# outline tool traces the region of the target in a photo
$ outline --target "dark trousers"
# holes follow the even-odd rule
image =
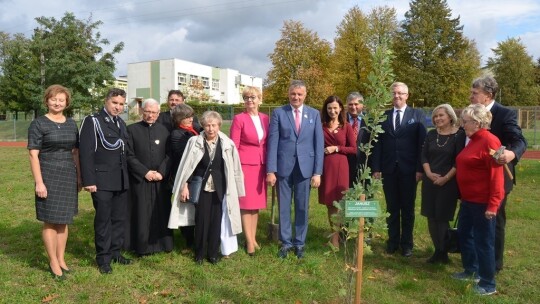
[[[478,285],[488,290],[495,290],[495,256],[494,252],[495,232],[495,219],[488,220],[484,215],[488,204],[473,203],[462,201],[459,213],[458,228],[459,239],[461,251],[462,264],[466,273],[471,274],[477,274],[480,278]]]
[[[222,208],[222,202],[219,198],[216,192],[208,192],[201,190],[199,202],[196,206],[195,219],[195,240],[194,244],[195,250],[195,255],[196,259],[203,259],[205,255],[209,258],[217,258],[219,253],[221,228]]]
[[[396,173],[383,175],[383,187],[389,216],[387,220],[389,238],[387,245],[389,249],[396,249],[400,247],[404,250],[413,248],[413,232],[415,216],[414,210],[415,204],[417,183],[416,182],[416,173],[408,174],[402,174],[396,171]]]
[[[181,227],[180,228],[181,234],[185,241],[186,247],[190,249],[192,249],[192,248],[194,244],[194,236],[195,226],[183,226]]]
[[[94,219],[96,261],[98,265],[110,264],[112,258],[118,257],[124,242],[124,233],[127,210],[127,190],[121,191],[99,191],[92,193],[93,205],[96,211]]]
[[[445,243],[445,239],[447,231],[450,226],[449,221],[443,221],[432,218],[428,218],[428,229],[433,243],[436,251],[441,252],[446,252]]]
[[[496,271],[499,271],[503,269],[503,261],[505,241],[505,237],[506,215],[505,208],[508,196],[508,192],[504,198],[501,202],[500,206],[497,212],[496,220],[495,237],[495,257]]]

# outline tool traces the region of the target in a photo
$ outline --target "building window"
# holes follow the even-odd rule
[[[207,77],[202,77],[202,84],[205,89],[209,89],[209,78]]]
[[[212,79],[212,90],[217,91],[219,91],[219,80],[217,79]]]
[[[184,73],[178,73],[178,84],[181,85],[185,85],[186,83],[186,76],[188,76]]]
[[[200,83],[199,77],[195,75],[190,75],[190,85],[194,86],[195,85],[199,85]]]

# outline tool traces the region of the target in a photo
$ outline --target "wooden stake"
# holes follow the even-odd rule
[[[362,216],[359,220],[359,226],[357,246],[357,264],[356,283],[355,304],[361,304],[362,275],[363,263],[364,227],[365,222]],[[360,194],[360,201],[365,201],[366,199],[365,194]]]

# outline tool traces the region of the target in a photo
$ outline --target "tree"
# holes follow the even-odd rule
[[[357,201],[363,194],[368,198],[380,198],[382,194],[382,180],[372,178],[372,173],[369,164],[373,147],[380,134],[384,132],[381,123],[387,119],[385,112],[392,98],[389,88],[394,79],[394,75],[391,64],[394,57],[388,40],[384,37],[376,46],[371,55],[371,60],[373,67],[368,76],[368,90],[370,94],[365,98],[364,103],[368,110],[364,116],[366,134],[369,138],[366,144],[359,144],[359,148],[366,156],[366,160],[361,166],[358,182],[344,193],[344,197],[338,202],[334,202],[334,206],[338,209],[338,213],[334,215],[333,222],[345,232],[347,240],[359,238],[361,231],[367,231],[371,233],[382,233],[386,227],[384,219],[388,217],[387,213],[364,223],[364,219],[345,217],[345,209],[346,201]],[[352,304],[355,293],[355,278],[359,269],[356,263],[359,252],[355,247],[349,248],[347,244],[354,244],[358,242],[349,242],[344,242],[345,282],[343,290],[338,291],[345,297],[343,302]],[[363,253],[371,253],[371,246],[364,243]]]
[[[405,18],[397,35],[393,45],[396,56],[393,66],[398,80],[409,84],[411,95],[409,101],[416,106],[427,106],[432,107],[442,103],[450,103],[456,106],[465,104],[469,93],[470,84],[479,71],[479,55],[474,43],[463,36],[463,26],[460,26],[460,18],[451,18],[451,12],[445,0],[413,0],[410,4],[410,10],[405,13]]]
[[[330,44],[326,41],[319,38],[317,34],[305,28],[300,22],[290,20],[284,22],[281,38],[276,43],[273,53],[268,54],[273,66],[268,73],[265,85],[265,102],[281,104],[287,100],[287,94],[290,81],[294,79],[301,79],[305,81],[308,89],[308,95],[305,102],[307,104],[320,104],[324,98],[333,92],[330,80],[328,76],[331,48]]]
[[[536,78],[535,64],[533,58],[529,56],[524,45],[519,38],[510,38],[502,42],[499,42],[496,48],[492,50],[495,56],[488,58],[487,67],[491,69],[499,85],[499,92],[498,97],[500,102],[506,105],[523,106],[527,106],[538,105],[538,100]]]
[[[44,73],[41,85],[43,89],[54,83],[62,84],[72,90],[73,98],[73,108],[79,108],[92,109],[98,107],[102,104],[106,89],[114,82],[115,60],[113,56],[121,51],[125,45],[121,42],[115,45],[110,52],[104,52],[103,47],[109,45],[109,40],[102,38],[97,29],[103,23],[99,21],[93,22],[90,16],[87,20],[79,20],[71,13],[66,13],[60,21],[53,18],[39,17],[35,19],[40,26],[34,30],[32,49],[35,58],[42,58],[40,68]]]
[[[340,72],[332,74],[336,95],[341,96],[343,99],[350,91],[357,91],[366,94],[367,76],[371,69],[371,55],[368,47],[369,31],[368,20],[358,6],[354,6],[347,13],[337,28],[337,36],[334,40],[334,52],[332,57],[333,69]]]
[[[368,47],[373,54],[376,51],[378,47],[384,44],[388,47],[392,48],[391,42],[396,34],[398,29],[397,17],[395,8],[391,8],[387,6],[374,7],[368,16],[369,37],[368,35]]]
[[[0,78],[0,99],[3,103],[3,111],[7,110],[12,111],[23,111],[27,112],[41,107],[42,103],[40,93],[42,92],[34,84],[39,82],[38,61],[30,51],[31,41],[21,34],[17,34],[12,37],[5,33],[1,33],[0,42],[0,64],[2,71]]]
[[[106,90],[114,80],[115,62],[114,55],[120,52],[123,48],[122,42],[115,45],[110,52],[105,52],[102,47],[109,44],[109,40],[102,38],[97,29],[102,22],[92,22],[90,18],[84,21],[76,19],[72,13],[66,13],[61,20],[43,17],[35,18],[39,25],[30,39],[21,34],[16,34],[13,38],[6,34],[0,35],[0,66],[2,73],[0,77],[0,99],[6,104],[8,109],[20,111],[34,111],[36,115],[44,108],[41,99],[46,87],[53,84],[60,84],[70,89],[73,96],[72,106],[68,110],[79,108],[90,110],[101,106]]]

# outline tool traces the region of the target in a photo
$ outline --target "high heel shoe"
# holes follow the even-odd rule
[[[251,252],[249,252],[247,242],[244,245],[244,249],[247,254],[251,257],[253,257],[255,253],[255,245],[253,251]]]
[[[51,274],[53,278],[53,279],[57,280],[62,281],[66,279],[66,277],[63,272],[62,275],[58,275],[54,273],[51,266],[49,264],[49,271]]]
[[[63,274],[71,274],[73,271],[70,269],[66,269],[62,267],[60,267],[62,271]]]

